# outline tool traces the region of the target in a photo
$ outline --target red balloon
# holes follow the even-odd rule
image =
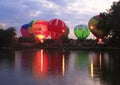
[[[26,24],[22,25],[20,30],[23,37],[31,37],[31,36],[28,30],[29,24]]]
[[[43,41],[48,35],[49,34],[47,26],[48,22],[49,21],[41,20],[37,20],[33,23],[32,28],[32,30],[35,36],[35,38],[41,40],[39,41]]]
[[[62,20],[58,19],[53,19],[49,21],[48,24],[48,30],[50,31],[50,35],[52,39],[59,39],[64,33],[66,29],[66,25],[65,24]]]

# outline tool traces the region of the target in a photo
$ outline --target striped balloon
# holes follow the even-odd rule
[[[62,20],[58,19],[53,19],[49,21],[48,24],[48,30],[50,31],[50,35],[52,39],[59,39],[64,33],[66,29],[66,25]]]

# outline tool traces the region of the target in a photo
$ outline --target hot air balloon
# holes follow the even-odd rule
[[[38,40],[42,42],[43,42],[43,40],[47,37],[48,37],[49,34],[47,26],[48,25],[48,21],[42,20],[36,20],[33,24],[31,28],[32,28],[32,31],[36,39],[37,40]]]
[[[85,25],[77,25],[74,29],[74,33],[77,38],[83,40],[84,40],[89,36],[90,32],[87,26]]]
[[[105,35],[103,31],[102,30],[97,28],[97,25],[101,18],[101,16],[99,15],[95,15],[97,16],[93,16],[90,20],[89,19],[88,26],[93,35],[97,38],[99,42],[102,42],[102,38],[103,39]]]
[[[31,36],[28,30],[29,24],[26,24],[22,25],[20,30],[23,37],[29,37],[27,38],[31,37]]]
[[[53,19],[49,21],[48,24],[48,30],[50,31],[50,35],[52,39],[59,39],[64,33],[66,29],[66,25],[65,24],[62,20],[58,19]]]

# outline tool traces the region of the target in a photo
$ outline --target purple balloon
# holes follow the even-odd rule
[[[31,37],[31,36],[28,30],[29,26],[29,24],[25,24],[21,26],[21,30],[20,30],[23,37]]]

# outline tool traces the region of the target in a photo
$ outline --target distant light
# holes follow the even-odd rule
[[[65,31],[66,30],[62,30],[63,34]]]
[[[98,42],[101,43],[102,41],[101,37],[100,39],[99,37]]]
[[[65,70],[65,59],[63,54],[62,59],[62,73],[64,76]]]
[[[100,62],[99,60],[100,64],[100,68],[101,70],[102,62],[102,54],[100,52],[99,58]]]
[[[90,29],[93,29],[94,27],[95,26],[90,26]]]
[[[45,35],[40,34],[38,35],[37,36],[41,42],[42,43],[45,41],[43,40],[45,37]]]
[[[100,44],[104,44],[103,39],[101,38],[99,38],[97,43]]]
[[[91,58],[90,70],[90,75],[92,79],[94,76],[94,69],[93,62],[93,58]]]
[[[40,39],[42,39],[46,36],[42,35],[38,35],[36,36]]]

